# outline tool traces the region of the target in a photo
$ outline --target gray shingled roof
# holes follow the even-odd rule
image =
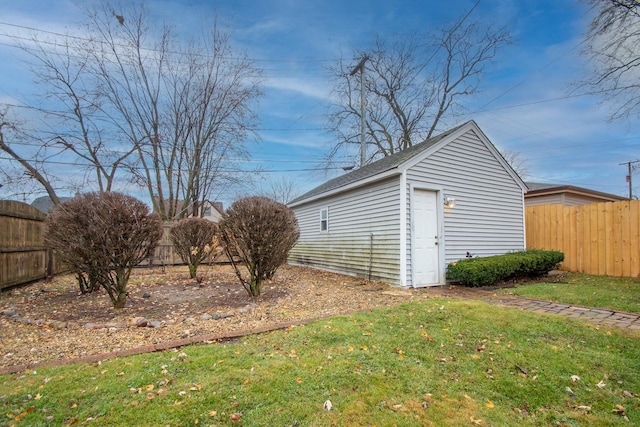
[[[565,185],[557,184],[542,183],[530,182],[524,182],[527,186],[529,191],[548,189],[562,187]]]
[[[54,207],[54,203],[49,196],[42,196],[35,199],[31,204],[31,206],[46,214]],[[59,197],[60,203],[72,199],[72,197]]]
[[[627,198],[613,194],[576,186],[564,184],[537,183],[533,182],[526,182],[528,189],[527,193],[529,194],[537,192],[546,191],[560,192],[565,191],[581,192],[590,194],[596,197],[606,198],[614,200],[624,200]]]
[[[423,152],[464,126],[470,122],[466,122],[458,126],[426,140],[409,148],[389,156],[384,157],[377,161],[355,170],[330,180],[322,184],[290,202],[289,204],[295,204],[307,199],[374,176],[387,171],[397,168],[415,156]]]

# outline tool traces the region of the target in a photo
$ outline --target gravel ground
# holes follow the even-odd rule
[[[187,267],[174,267],[165,269],[136,269],[129,282],[127,307],[120,310],[113,309],[106,293],[102,291],[87,295],[79,295],[74,277],[70,275],[60,276],[50,281],[39,282],[0,293],[0,367],[6,367],[73,358],[124,350],[208,334],[229,333],[308,319],[323,318],[398,304],[429,297],[425,290],[401,289],[383,284],[309,268],[286,266],[280,268],[272,281],[264,284],[261,298],[252,301],[229,266],[201,266],[199,270],[199,282],[189,278]]]

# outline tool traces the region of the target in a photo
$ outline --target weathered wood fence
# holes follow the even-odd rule
[[[64,265],[57,261],[51,251],[46,250],[43,239],[45,214],[25,203],[14,201],[0,201],[0,290],[47,277],[65,271]],[[163,235],[153,255],[148,258],[141,266],[168,266],[185,264],[175,250],[169,236],[169,230],[174,222],[165,222]],[[216,262],[224,262],[225,257],[220,257]]]
[[[525,212],[527,247],[531,249],[540,249],[559,250],[565,253],[565,260],[562,267],[566,270],[591,274],[624,277],[640,277],[640,200],[600,203],[579,206],[545,205],[527,207]]]
[[[5,288],[39,279],[63,270],[63,266],[55,260],[52,254],[44,248],[43,233],[45,215],[33,207],[21,202],[11,201],[0,201],[0,290]]]

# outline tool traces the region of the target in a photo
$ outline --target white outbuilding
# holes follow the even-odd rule
[[[469,121],[410,148],[328,181],[289,203],[298,220],[300,231],[299,241],[289,254],[289,264],[309,266],[400,286],[423,287],[445,283],[446,266],[451,262],[471,256],[489,256],[525,249],[524,210],[523,196],[527,187],[473,120]]]

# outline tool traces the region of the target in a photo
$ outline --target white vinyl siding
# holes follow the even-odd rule
[[[412,286],[414,272],[412,268],[414,236],[413,199],[417,192],[428,191],[436,195],[437,217],[437,237],[440,283],[444,283],[447,263],[464,258],[469,253],[473,256],[487,256],[525,249],[523,192],[525,187],[473,121],[444,134],[442,139],[435,138],[413,154],[397,162],[384,162],[363,171],[360,179],[347,175],[341,187],[333,180],[309,193],[307,198],[293,203],[292,208],[297,217],[301,232],[299,241],[290,253],[289,263],[310,266],[399,285]],[[323,208],[329,209],[329,232],[321,232],[320,213]],[[443,196],[455,197],[456,207],[443,207]]]
[[[397,176],[386,180],[369,184],[335,196],[294,207],[300,230],[300,238],[290,253],[288,261],[292,264],[310,266],[375,280],[381,280],[393,284],[400,284],[400,203],[399,179]],[[321,232],[318,223],[318,211],[327,208],[330,216],[330,233]]]
[[[444,264],[464,258],[468,252],[475,256],[488,256],[524,249],[524,217],[522,189],[488,147],[470,130],[455,140],[450,142],[407,171],[407,195],[411,196],[410,185],[442,188],[442,194],[456,198],[456,206],[452,208],[444,208],[443,224],[444,228],[443,242],[445,246],[445,255]],[[407,233],[411,230],[409,218]],[[410,263],[411,257],[406,260]]]

